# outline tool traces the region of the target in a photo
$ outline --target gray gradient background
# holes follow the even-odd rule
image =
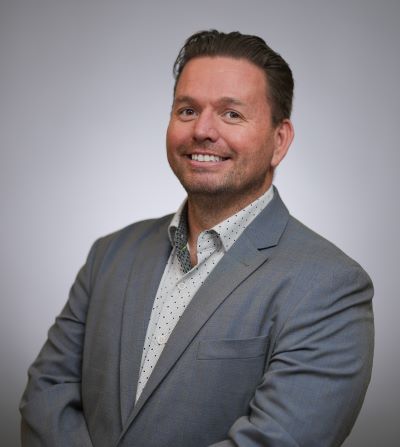
[[[66,300],[68,290],[94,239],[133,221],[174,211],[185,195],[168,168],[164,149],[172,86],[171,65],[184,39],[194,31],[214,27],[227,31],[235,29],[261,35],[288,60],[295,74],[296,90],[293,120],[296,131],[296,139],[275,180],[290,212],[359,261],[375,280],[376,351],[372,382],[358,421],[346,447],[399,446],[400,382],[398,303],[399,255],[399,188],[396,176],[400,162],[398,138],[400,61],[400,1],[217,1],[173,1],[140,3],[132,1],[0,0],[0,72],[1,322],[0,326],[1,354],[1,446],[19,446],[17,404],[26,381],[26,371],[45,339],[47,330]]]

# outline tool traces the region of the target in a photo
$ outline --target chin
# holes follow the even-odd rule
[[[225,194],[229,193],[229,190],[223,188],[219,188],[210,186],[192,185],[184,185],[183,183],[183,186],[186,191],[188,195],[216,195]]]

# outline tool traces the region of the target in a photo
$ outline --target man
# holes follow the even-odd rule
[[[29,371],[30,379],[21,403],[23,446],[30,446],[245,447],[318,447],[339,446],[349,433],[360,409],[370,378],[373,346],[372,283],[361,267],[332,245],[290,216],[272,183],[274,171],[286,154],[294,135],[290,117],[293,88],[292,74],[287,63],[258,37],[207,30],[189,37],[174,66],[176,81],[171,116],[167,134],[168,162],[189,196],[174,216],[140,222],[96,241],[71,291],[68,303],[49,332],[48,341]]]

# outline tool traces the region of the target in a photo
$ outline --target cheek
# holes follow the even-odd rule
[[[170,159],[170,158],[174,152],[177,145],[176,137],[172,127],[170,126],[169,125],[167,130],[166,137],[166,146],[168,159]]]
[[[246,154],[250,149],[252,147],[251,140],[249,140],[249,134],[242,129],[235,129],[229,128],[219,132],[219,138],[220,142],[224,142],[226,146],[227,146],[233,151],[237,153],[238,155],[242,154]]]
[[[188,136],[187,134],[187,130],[177,123],[173,122],[170,122],[167,129],[166,136],[167,150],[172,151],[176,149],[180,145],[184,144],[187,140]]]
[[[166,139],[167,149],[170,144],[171,144],[173,137],[173,126],[170,122],[167,128],[166,135]]]

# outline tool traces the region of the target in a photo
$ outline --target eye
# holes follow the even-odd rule
[[[242,120],[243,118],[241,114],[236,111],[232,110],[228,110],[223,113],[223,117],[228,121],[232,122],[236,122]]]
[[[179,116],[182,120],[189,120],[193,118],[196,114],[195,110],[191,108],[181,108],[183,109],[179,109],[177,112]]]

